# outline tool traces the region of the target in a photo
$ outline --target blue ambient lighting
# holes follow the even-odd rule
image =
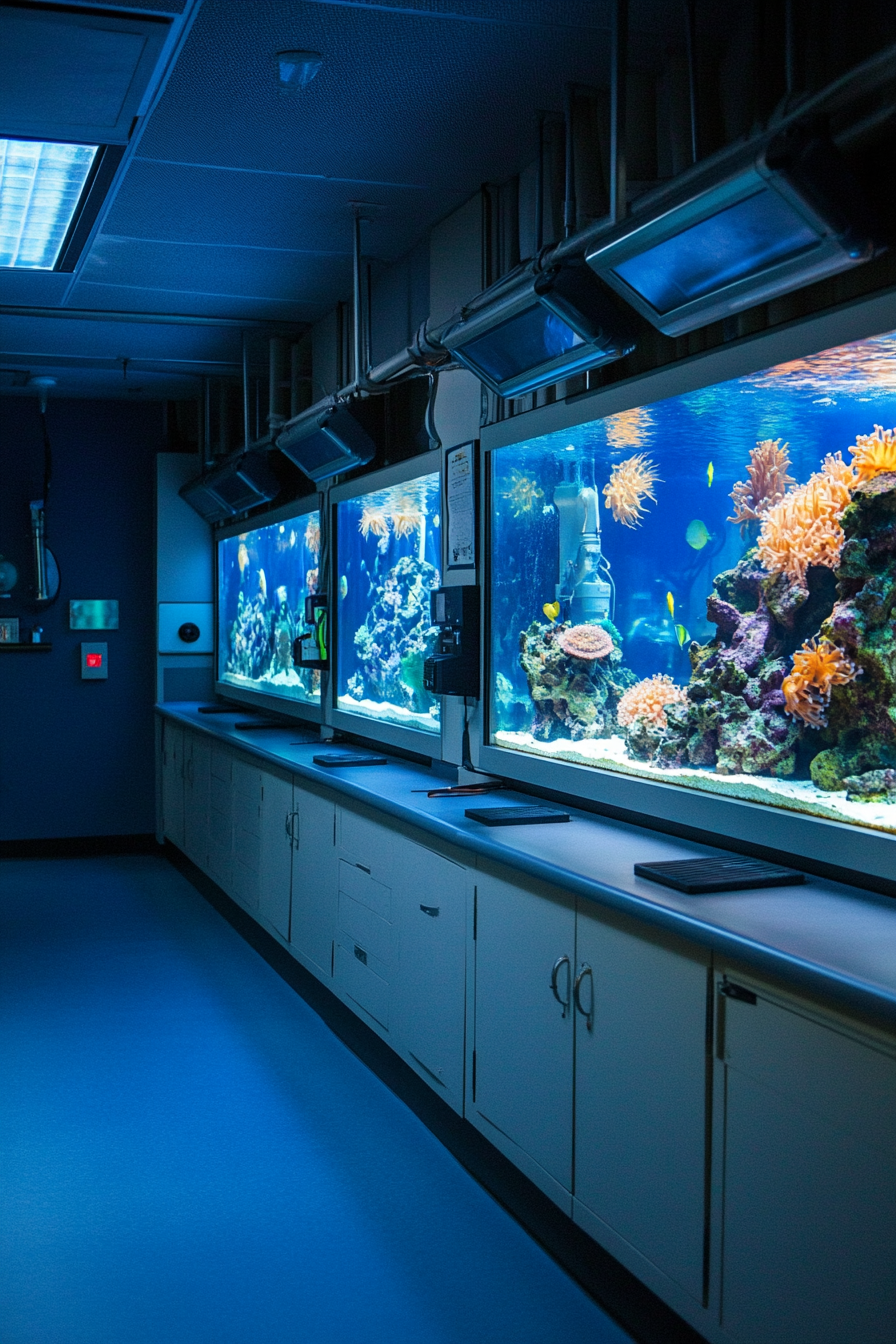
[[[27,140],[0,139],[0,266],[52,270],[58,258],[98,150],[99,146]]]
[[[612,268],[618,275],[661,314],[797,256],[818,245],[821,236],[775,192],[763,190]]]
[[[585,343],[581,335],[542,305],[536,304],[493,328],[486,334],[461,346],[463,356],[498,384],[530,369],[534,369]]]

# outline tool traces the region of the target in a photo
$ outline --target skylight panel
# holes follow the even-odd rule
[[[50,270],[54,268],[76,212],[100,146],[29,140],[0,139],[0,266]]]

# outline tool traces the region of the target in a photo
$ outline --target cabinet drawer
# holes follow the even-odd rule
[[[391,920],[391,888],[377,881],[361,869],[340,859],[339,870],[339,887],[341,892],[371,909],[384,920]]]
[[[351,941],[359,944],[368,953],[387,964],[392,961],[392,926],[365,905],[359,903],[340,890],[338,908],[339,928]]]
[[[389,984],[356,954],[354,948],[348,950],[338,941],[335,950],[335,980],[345,994],[353,1000],[384,1028],[389,1028]]]
[[[231,781],[231,771],[232,759],[228,751],[213,746],[211,750],[210,771],[212,778],[222,781],[229,785]]]
[[[225,816],[229,815],[231,803],[230,783],[213,774],[210,780],[210,803],[211,809]]]
[[[350,863],[363,865],[375,880],[384,881],[390,877],[396,858],[396,834],[384,826],[371,821],[344,808],[341,812],[340,837],[341,856]]]

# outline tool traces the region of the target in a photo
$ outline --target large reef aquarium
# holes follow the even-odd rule
[[[266,515],[262,522],[252,520],[223,529],[217,540],[217,692],[225,697],[276,710],[294,717],[320,719],[320,671],[295,667],[292,654],[294,640],[304,631],[305,598],[317,593],[320,581],[321,517],[316,495],[312,501],[297,502]]]
[[[481,760],[487,768],[627,809],[883,877],[896,873],[896,376],[896,331],[854,340],[577,423],[589,403],[548,409],[563,426],[510,444],[510,425],[499,426],[489,453],[489,641],[487,725]],[[725,355],[749,364],[776,347],[766,339]],[[790,335],[798,353],[812,337],[809,326]],[[702,371],[696,360],[686,375],[693,385]]]
[[[335,654],[333,724],[392,745],[403,745],[437,758],[441,752],[440,700],[424,688],[423,663],[435,647],[436,633],[430,618],[430,593],[441,584],[441,522],[440,453],[425,454],[331,491],[334,523]]]

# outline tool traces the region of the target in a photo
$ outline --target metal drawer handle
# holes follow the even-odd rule
[[[562,1017],[565,1018],[570,1005],[569,993],[570,989],[570,958],[564,954],[555,961],[551,972],[550,987],[553,995],[562,1008]],[[566,999],[561,998],[558,988],[558,978],[560,970],[565,963],[566,969]]]
[[[440,907],[430,906],[420,904],[420,910],[427,915],[433,917],[437,917],[440,912]]]
[[[594,1012],[594,989],[592,968],[587,963],[583,963],[575,979],[573,991],[573,1000],[576,1008],[586,1019],[588,1031],[593,1030]],[[590,1002],[587,1011],[583,1006],[581,996],[582,983],[587,976],[591,982]]]

